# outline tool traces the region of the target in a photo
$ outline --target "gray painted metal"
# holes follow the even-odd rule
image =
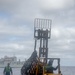
[[[34,38],[35,38],[35,41],[37,39],[37,40],[40,40],[39,44],[40,43],[40,47],[39,47],[39,57],[45,57],[45,58],[48,58],[48,39],[50,39],[51,36],[51,23],[53,22],[50,19],[39,19],[39,18],[37,18],[34,20]],[[43,61],[47,63],[47,60]],[[36,44],[35,44],[36,45]],[[35,47],[36,47],[36,46]],[[35,48],[36,49],[36,48]]]

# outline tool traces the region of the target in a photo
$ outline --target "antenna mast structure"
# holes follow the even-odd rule
[[[51,35],[51,26],[52,20],[48,19],[42,19],[36,18],[34,21],[34,31],[35,45],[34,50],[36,50],[36,44],[37,40],[40,40],[39,44],[40,42],[39,53],[39,58],[45,58],[44,62],[47,63],[48,53],[48,39],[50,39]]]

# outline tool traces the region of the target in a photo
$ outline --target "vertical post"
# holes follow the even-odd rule
[[[39,57],[41,57],[41,51],[42,47],[41,49],[42,43],[42,37],[40,40],[40,44],[39,53]]]
[[[36,50],[36,46],[37,40],[35,39],[34,51]]]
[[[58,59],[58,73],[62,72],[60,70],[60,59]]]

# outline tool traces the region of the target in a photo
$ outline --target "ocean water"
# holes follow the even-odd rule
[[[69,67],[61,67],[61,69],[62,75],[75,75],[75,67],[67,66]],[[20,68],[12,68],[13,72],[13,75],[21,75],[20,70],[22,69]],[[3,69],[5,68],[0,68],[0,75],[3,75]]]
[[[70,66],[66,67],[61,67],[61,69],[62,75],[75,75],[75,66]]]

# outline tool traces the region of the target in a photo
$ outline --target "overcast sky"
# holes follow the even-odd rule
[[[0,0],[0,58],[4,57],[5,55],[10,56],[16,55],[16,56],[22,60],[29,57],[33,51],[34,49],[34,35],[33,37],[34,31],[34,19],[37,18],[42,18],[47,19],[47,18],[52,20],[51,37],[49,41],[49,57],[60,57],[61,59],[61,65],[70,65],[68,66],[74,65],[75,67],[75,0]],[[39,51],[37,47],[37,52]]]

